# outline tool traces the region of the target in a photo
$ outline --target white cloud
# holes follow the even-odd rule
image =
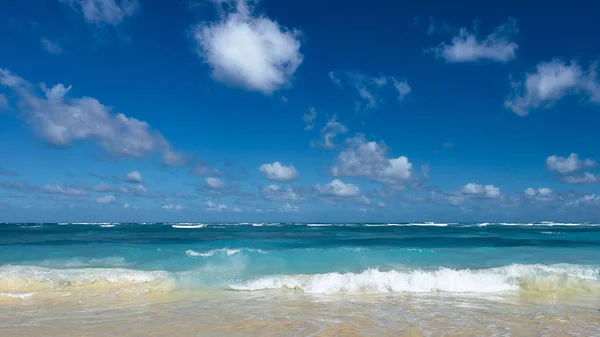
[[[566,174],[574,172],[584,167],[593,167],[597,164],[591,159],[586,159],[581,161],[576,153],[571,153],[567,158],[554,155],[548,157],[546,161],[546,165],[549,170],[557,172],[561,174]]]
[[[311,107],[308,112],[303,115],[303,121],[305,125],[305,130],[311,130],[314,128],[315,124],[314,122],[317,116],[316,108],[312,107]]]
[[[146,157],[157,151],[161,156],[163,164],[171,166],[181,165],[185,159],[183,155],[175,152],[161,134],[151,128],[146,122],[131,118],[119,113],[113,113],[110,108],[91,97],[73,98],[68,97],[71,86],[66,87],[62,84],[58,84],[50,88],[42,84],[43,96],[38,95],[33,85],[21,78],[12,74],[7,70],[0,68],[0,84],[12,89],[20,98],[18,106],[21,113],[32,127],[35,133],[49,145],[56,147],[69,147],[74,141],[91,139],[113,156],[136,158]]]
[[[600,205],[600,197],[595,194],[587,194],[582,197],[568,203],[566,205],[576,207],[583,206]]]
[[[518,47],[517,43],[513,41],[515,36],[518,32],[518,28],[515,20],[511,19],[498,27],[483,40],[479,40],[475,34],[470,32],[464,28],[461,29],[458,36],[453,37],[451,43],[442,43],[435,48],[433,48],[433,52],[439,57],[444,58],[448,63],[459,62],[472,62],[480,60],[490,60],[505,63],[515,58]]]
[[[289,85],[294,73],[303,61],[303,56],[300,52],[299,32],[282,27],[276,22],[263,15],[254,15],[247,0],[218,0],[217,4],[235,8],[226,8],[220,20],[212,23],[202,23],[195,26],[192,32],[197,48],[197,53],[212,69],[212,77],[221,82],[246,89],[270,94],[278,89]]]
[[[93,189],[96,192],[104,193],[105,192],[111,192],[113,191],[113,187],[109,185],[104,183],[100,183],[100,184],[95,185]]]
[[[280,210],[282,212],[297,212],[299,211],[299,207],[295,205],[292,205],[288,203],[287,203],[283,205]]]
[[[299,175],[295,167],[293,166],[287,166],[283,165],[279,162],[264,164],[259,167],[259,171],[266,175],[267,179],[271,180],[280,181],[291,181],[297,179]]]
[[[127,203],[123,205],[123,208],[126,209],[130,209],[131,207],[131,205]]]
[[[333,115],[320,132],[322,140],[318,141],[312,141],[310,146],[317,147],[321,147],[327,149],[332,149],[336,146],[334,142],[335,139],[338,135],[348,133],[348,128],[342,124],[337,121],[336,115]]]
[[[553,200],[555,196],[553,192],[550,188],[540,188],[536,189],[529,187],[524,192],[525,196],[531,199],[534,199],[538,201],[548,201]]]
[[[227,206],[224,204],[218,204],[214,202],[209,200],[203,204],[207,206],[206,209],[208,211],[212,211],[221,212],[225,210],[227,210]]]
[[[53,194],[57,194],[69,196],[88,196],[89,192],[85,190],[75,188],[71,187],[62,187],[58,185],[51,185],[47,184],[42,187],[41,191],[44,193]]]
[[[587,72],[582,69],[574,60],[567,64],[561,60],[556,59],[549,62],[542,62],[537,65],[535,73],[526,73],[523,81],[516,81],[511,84],[512,90],[505,102],[505,106],[510,109],[519,116],[527,116],[531,110],[551,107],[562,98],[570,94],[576,94],[584,96],[591,102],[600,103],[600,82],[598,82],[596,68],[598,63],[593,63]]]
[[[371,76],[358,72],[346,72],[340,73],[338,77],[334,72],[329,72],[330,77],[335,84],[341,87],[345,84],[356,90],[360,98],[366,106],[366,108],[377,108],[382,101],[378,94],[384,87],[391,86],[396,93],[399,100],[403,100],[412,90],[410,86],[406,80],[399,80],[393,76],[388,76],[381,74],[376,77]],[[358,107],[360,108],[360,102]]]
[[[330,71],[328,74],[331,81],[336,85],[341,87],[342,85],[341,80],[336,76],[334,71]]]
[[[297,202],[303,199],[295,192],[291,186],[289,186],[286,188],[282,188],[277,185],[270,185],[264,188],[263,188],[261,192],[264,198],[268,200],[277,201],[286,201]]]
[[[473,183],[469,183],[462,187],[461,191],[464,195],[479,196],[483,196],[487,198],[494,199],[500,197],[501,193],[500,194],[500,189],[492,185],[485,185],[485,186]]]
[[[140,5],[137,0],[59,0],[60,2],[69,4],[73,7],[81,11],[86,21],[98,25],[103,24],[107,24],[115,26],[119,24],[124,18],[132,16],[139,10]]]
[[[209,177],[205,179],[206,186],[213,189],[220,189],[224,187],[225,185],[219,178]]]
[[[96,202],[100,204],[107,204],[112,203],[116,200],[115,196],[111,195],[105,195],[107,196],[98,197],[96,198]]]
[[[146,189],[143,185],[134,185],[136,186],[128,187],[120,187],[119,190],[122,193],[126,194],[137,195],[137,196],[146,194],[147,190]]]
[[[53,42],[49,40],[46,38],[42,38],[41,40],[41,44],[44,49],[50,54],[59,55],[63,53],[63,50],[57,42]]]
[[[163,205],[162,208],[169,211],[180,211],[184,209],[184,206],[183,206],[179,204],[166,204],[168,205]]]
[[[323,185],[316,184],[315,189],[322,195],[326,196],[347,197],[351,197],[358,196],[360,192],[359,187],[350,183],[346,184],[339,180],[340,179],[336,179],[327,184]]]
[[[385,144],[372,141],[368,143],[361,135],[349,141],[349,148],[341,152],[338,157],[337,163],[332,169],[332,174],[337,177],[348,176],[366,176],[376,181],[385,183],[394,184],[410,179],[412,169],[412,165],[404,155],[396,158],[387,159],[387,148]]]
[[[142,183],[143,181],[143,179],[141,175],[138,171],[133,171],[131,172],[126,174],[126,181],[129,182],[138,183]]]
[[[569,184],[596,184],[600,182],[600,177],[591,173],[587,172],[584,172],[583,174],[575,176],[565,176],[561,178],[562,181]]]

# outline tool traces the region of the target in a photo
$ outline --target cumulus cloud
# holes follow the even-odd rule
[[[116,199],[114,195],[105,195],[107,196],[98,197],[96,198],[96,202],[100,204],[108,204],[113,203]]]
[[[412,165],[404,155],[396,158],[387,158],[387,146],[383,143],[379,143],[372,141],[368,142],[361,136],[349,140],[349,147],[339,154],[336,165],[332,169],[332,175],[337,177],[350,176],[365,176],[377,181],[390,184],[396,184],[410,179],[412,171]]]
[[[461,189],[462,194],[470,196],[480,196],[488,198],[493,199],[500,197],[501,193],[499,188],[498,188],[493,185],[481,185],[473,183],[469,183],[464,186]]]
[[[220,189],[224,187],[225,187],[225,185],[221,179],[213,177],[209,177],[205,179],[205,183],[207,187],[214,189]]]
[[[561,177],[561,180],[566,183],[571,184],[596,184],[600,182],[600,177],[597,175],[588,172],[584,172],[584,173],[580,175],[570,176],[565,176]]]
[[[299,39],[300,32],[282,27],[276,22],[263,15],[255,15],[247,0],[220,0],[215,2],[226,7],[219,21],[208,23],[201,23],[193,27],[192,35],[196,45],[198,54],[212,69],[212,75],[215,80],[237,87],[269,94],[281,88],[289,85],[296,70],[303,63],[303,56],[300,51],[301,43]]]
[[[291,186],[284,188],[274,184],[263,188],[261,192],[264,198],[268,200],[275,201],[284,201],[297,202],[303,199],[295,192]]]
[[[389,76],[382,74],[376,77],[367,75],[359,72],[344,72],[337,74],[334,72],[330,72],[329,75],[333,83],[341,87],[348,86],[354,89],[362,102],[358,107],[360,110],[360,105],[363,104],[368,108],[377,108],[383,100],[379,96],[380,91],[387,87],[391,87],[397,96],[398,100],[403,100],[412,90],[410,86],[406,80],[400,80],[393,76]]]
[[[595,194],[586,194],[584,196],[572,201],[568,203],[567,202],[567,206],[577,207],[582,206],[596,206],[600,205],[600,197]]]
[[[324,196],[347,197],[354,197],[359,195],[360,191],[359,187],[350,183],[347,184],[338,179],[334,179],[334,180],[327,184],[321,185],[317,184],[315,187],[320,194]]]
[[[101,183],[96,185],[95,185],[93,189],[95,192],[104,193],[111,192],[113,191],[113,187],[105,183]]]
[[[314,122],[317,116],[316,108],[312,107],[311,107],[308,112],[303,115],[303,121],[305,125],[305,130],[311,130],[315,127],[315,123]]]
[[[146,194],[147,192],[146,188],[142,185],[134,185],[136,186],[126,187],[121,187],[119,188],[119,192],[126,194],[137,196],[141,196]]]
[[[279,162],[272,163],[264,164],[259,167],[259,171],[265,174],[266,178],[270,180],[279,181],[291,181],[297,179],[299,175],[295,167],[293,166],[287,166],[283,165]]]
[[[320,133],[322,139],[318,141],[312,141],[311,144],[312,147],[319,147],[327,149],[331,149],[335,148],[335,138],[339,135],[344,134],[348,132],[348,128],[342,124],[337,121],[337,116],[333,115],[328,121],[325,126],[321,129]]]
[[[35,133],[49,145],[56,147],[69,147],[74,141],[93,140],[110,154],[121,157],[137,158],[146,157],[156,152],[160,154],[164,165],[173,166],[182,165],[186,159],[183,155],[173,151],[170,145],[159,132],[152,130],[146,122],[131,118],[119,113],[113,113],[112,109],[102,104],[93,97],[72,98],[68,96],[71,86],[66,87],[62,84],[58,84],[52,87],[41,85],[44,95],[40,96],[33,85],[22,78],[14,75],[10,71],[0,68],[0,84],[13,90],[20,99],[18,106],[20,111],[32,127]]]
[[[143,181],[143,179],[141,175],[138,171],[133,171],[131,172],[126,174],[126,180],[127,182],[138,183],[142,183]]]
[[[299,207],[298,206],[287,203],[283,205],[280,210],[282,212],[297,212],[299,211]]]
[[[593,63],[586,72],[577,62],[572,61],[568,64],[561,60],[556,59],[549,62],[542,62],[537,65],[535,73],[526,73],[522,81],[515,81],[511,84],[512,90],[505,102],[505,106],[519,116],[527,116],[531,110],[549,108],[564,97],[568,95],[579,95],[594,103],[600,103],[600,83],[597,79],[597,63]]]
[[[115,26],[122,22],[127,17],[131,17],[139,10],[140,6],[138,0],[59,0],[60,2],[70,4],[75,9],[82,13],[86,22],[97,25],[106,24]]]
[[[470,32],[464,28],[460,29],[459,35],[452,38],[450,43],[443,43],[432,49],[436,56],[443,58],[447,63],[468,62],[473,62],[481,60],[490,60],[505,63],[515,58],[518,45],[514,40],[518,32],[516,20],[510,18],[507,22],[499,26],[490,34],[483,39],[479,39],[475,33]]]
[[[184,206],[183,206],[179,204],[166,204],[168,205],[163,205],[162,208],[168,211],[180,211],[184,209]]]
[[[553,192],[550,188],[540,188],[536,189],[529,187],[524,191],[524,195],[528,198],[533,199],[539,201],[548,201],[553,200],[555,196]]]
[[[56,55],[61,55],[63,52],[63,50],[57,42],[53,42],[49,40],[46,38],[42,38],[41,40],[41,44],[42,46],[48,53]]]
[[[593,167],[597,164],[592,159],[588,159],[580,160],[576,153],[571,153],[567,158],[554,155],[548,157],[546,161],[546,165],[549,170],[557,172],[561,174],[566,174],[574,172],[579,170],[585,167]]]
[[[210,201],[207,201],[203,204],[206,206],[206,210],[209,211],[221,212],[227,210],[227,206],[224,204],[218,204],[214,202],[209,200]]]

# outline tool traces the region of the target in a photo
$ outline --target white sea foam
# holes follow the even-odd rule
[[[206,224],[175,224],[171,226],[172,228],[185,229],[192,229],[203,228],[207,226]]]
[[[418,293],[431,292],[476,293],[491,293],[520,290],[529,291],[555,291],[578,292],[600,291],[600,283],[598,279],[599,268],[580,266],[511,265],[504,267],[482,270],[458,270],[443,268],[432,271],[419,270],[409,271],[382,271],[375,269],[369,269],[359,273],[333,273],[310,275],[286,275],[266,277],[248,281],[235,283],[230,285],[231,289],[243,291],[253,291],[275,289],[290,289],[303,291],[309,293],[329,294],[338,293],[377,293],[400,292]]]
[[[173,289],[176,284],[172,274],[164,271],[148,271],[114,268],[53,269],[41,267],[20,265],[22,266],[0,266],[0,292],[8,294],[18,294],[36,292],[53,292],[60,291],[101,293],[99,292],[120,293],[144,293],[158,291],[164,292]]]
[[[266,252],[262,250],[258,249],[246,248],[235,249],[225,248],[218,248],[220,249],[215,249],[204,252],[198,252],[190,249],[186,251],[186,255],[192,257],[209,257],[217,255],[226,256],[230,256],[235,255],[241,252],[255,252],[265,254]]]
[[[39,293],[38,292],[20,293],[1,293],[0,291],[0,297],[18,298],[22,299],[26,299],[35,295]]]
[[[105,228],[109,228],[114,227],[117,225],[113,224],[101,224],[100,227]]]
[[[256,227],[260,227],[264,226],[264,223],[253,223],[252,226]]]
[[[333,224],[307,224],[308,227],[328,227],[333,226]]]

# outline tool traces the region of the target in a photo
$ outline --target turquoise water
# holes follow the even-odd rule
[[[154,291],[167,292],[208,289],[244,292],[257,292],[278,289],[288,289],[308,293],[330,294],[343,293],[417,293],[440,292],[460,293],[537,292],[577,293],[600,292],[600,226],[593,224],[489,224],[471,223],[449,224],[307,224],[281,223],[173,224],[169,223],[137,224],[0,224],[0,294],[24,297],[68,291],[76,292],[129,291],[142,294]]]

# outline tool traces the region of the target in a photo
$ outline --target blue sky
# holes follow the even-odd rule
[[[511,1],[491,4],[432,1],[409,4],[389,1],[353,2],[342,5],[311,1],[266,1],[29,0],[0,3],[0,202],[0,221],[575,221],[599,221],[600,211],[600,151],[596,141],[600,116],[600,81],[597,69],[600,51],[595,34],[600,28],[593,2],[547,3],[542,7]]]

